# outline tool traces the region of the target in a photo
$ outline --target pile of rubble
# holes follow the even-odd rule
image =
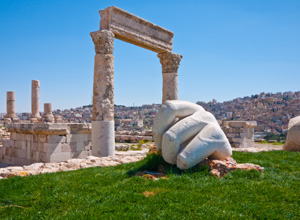
[[[206,159],[199,164],[200,165],[207,165],[209,168],[211,174],[220,178],[221,177],[232,171],[239,169],[242,170],[249,170],[253,169],[258,171],[262,171],[264,169],[258,165],[257,165],[249,163],[245,163],[241,164],[237,163],[232,157],[228,157],[228,158],[220,160],[214,160],[206,158]]]

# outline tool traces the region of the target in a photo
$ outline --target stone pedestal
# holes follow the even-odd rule
[[[32,80],[32,84],[31,103],[31,111],[32,109],[31,120],[33,122],[37,122],[41,117],[39,111],[39,107],[40,89],[40,82],[37,80]]]
[[[16,122],[20,121],[18,120],[20,119],[16,116],[15,111],[15,92],[9,91],[7,93],[7,114],[5,116],[6,121],[11,122],[11,121]]]
[[[163,92],[162,103],[163,103],[167,100],[177,100],[178,98],[178,94],[177,96],[178,90],[178,68],[180,64],[182,57],[181,55],[170,52],[165,52],[163,53],[159,53],[158,56],[160,60],[162,66],[163,82]]]
[[[43,117],[42,115],[44,121],[47,122],[52,122],[50,123],[54,122],[54,116],[52,112],[52,104],[50,103],[44,103],[44,112]]]
[[[94,81],[93,90],[92,135],[92,152],[93,156],[112,156],[115,154],[114,150],[115,148],[114,135],[114,66],[113,59],[114,35],[111,31],[103,30],[101,31],[92,32],[91,34],[95,47],[95,52],[96,52],[94,64]]]

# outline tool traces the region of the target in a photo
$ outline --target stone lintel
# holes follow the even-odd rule
[[[141,47],[159,53],[172,51],[173,37],[173,32],[152,23],[148,21],[114,6],[112,6],[105,9],[99,11],[101,17],[100,26],[100,30],[109,30],[114,33],[116,38],[121,40]]]
[[[43,123],[39,124],[35,123],[31,123],[23,124],[19,123],[17,124],[8,124],[7,127],[9,132],[14,133],[27,134],[48,135],[57,135],[76,134],[91,134],[91,124],[73,123]]]

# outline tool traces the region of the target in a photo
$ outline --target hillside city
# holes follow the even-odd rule
[[[255,127],[255,132],[266,134],[285,134],[287,130],[289,120],[299,114],[300,106],[300,91],[298,92],[261,93],[256,95],[248,96],[241,98],[237,98],[230,101],[220,102],[214,100],[207,102],[198,101],[197,104],[201,105],[206,110],[210,112],[220,121],[226,120],[257,121],[257,127]],[[154,118],[160,107],[160,104],[151,104],[153,105],[132,106],[128,107],[120,105],[115,105],[115,131],[140,131],[151,130],[152,128]],[[62,110],[58,110],[52,111],[56,119],[61,122],[72,123],[90,123],[92,115],[92,105],[89,105],[80,107]],[[24,121],[29,120],[30,116],[30,113],[18,113],[17,115]],[[0,119],[4,118],[5,113],[0,113]]]

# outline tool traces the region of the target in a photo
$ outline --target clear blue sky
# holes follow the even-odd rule
[[[51,102],[54,109],[63,109],[91,104],[92,88],[93,84],[94,46],[89,33],[98,30],[100,19],[99,10],[114,5],[174,32],[173,51],[183,56],[179,70],[179,99],[191,101],[209,101],[214,98],[219,102],[263,92],[300,91],[300,0],[243,0],[195,1],[169,0],[137,0],[133,1],[73,0],[0,0],[0,112],[6,112],[6,91],[16,91],[16,112],[31,112],[31,79],[41,80],[41,111],[43,111],[43,103]],[[160,103],[162,94],[162,79],[160,62],[155,53],[115,39],[115,103],[124,105]]]

